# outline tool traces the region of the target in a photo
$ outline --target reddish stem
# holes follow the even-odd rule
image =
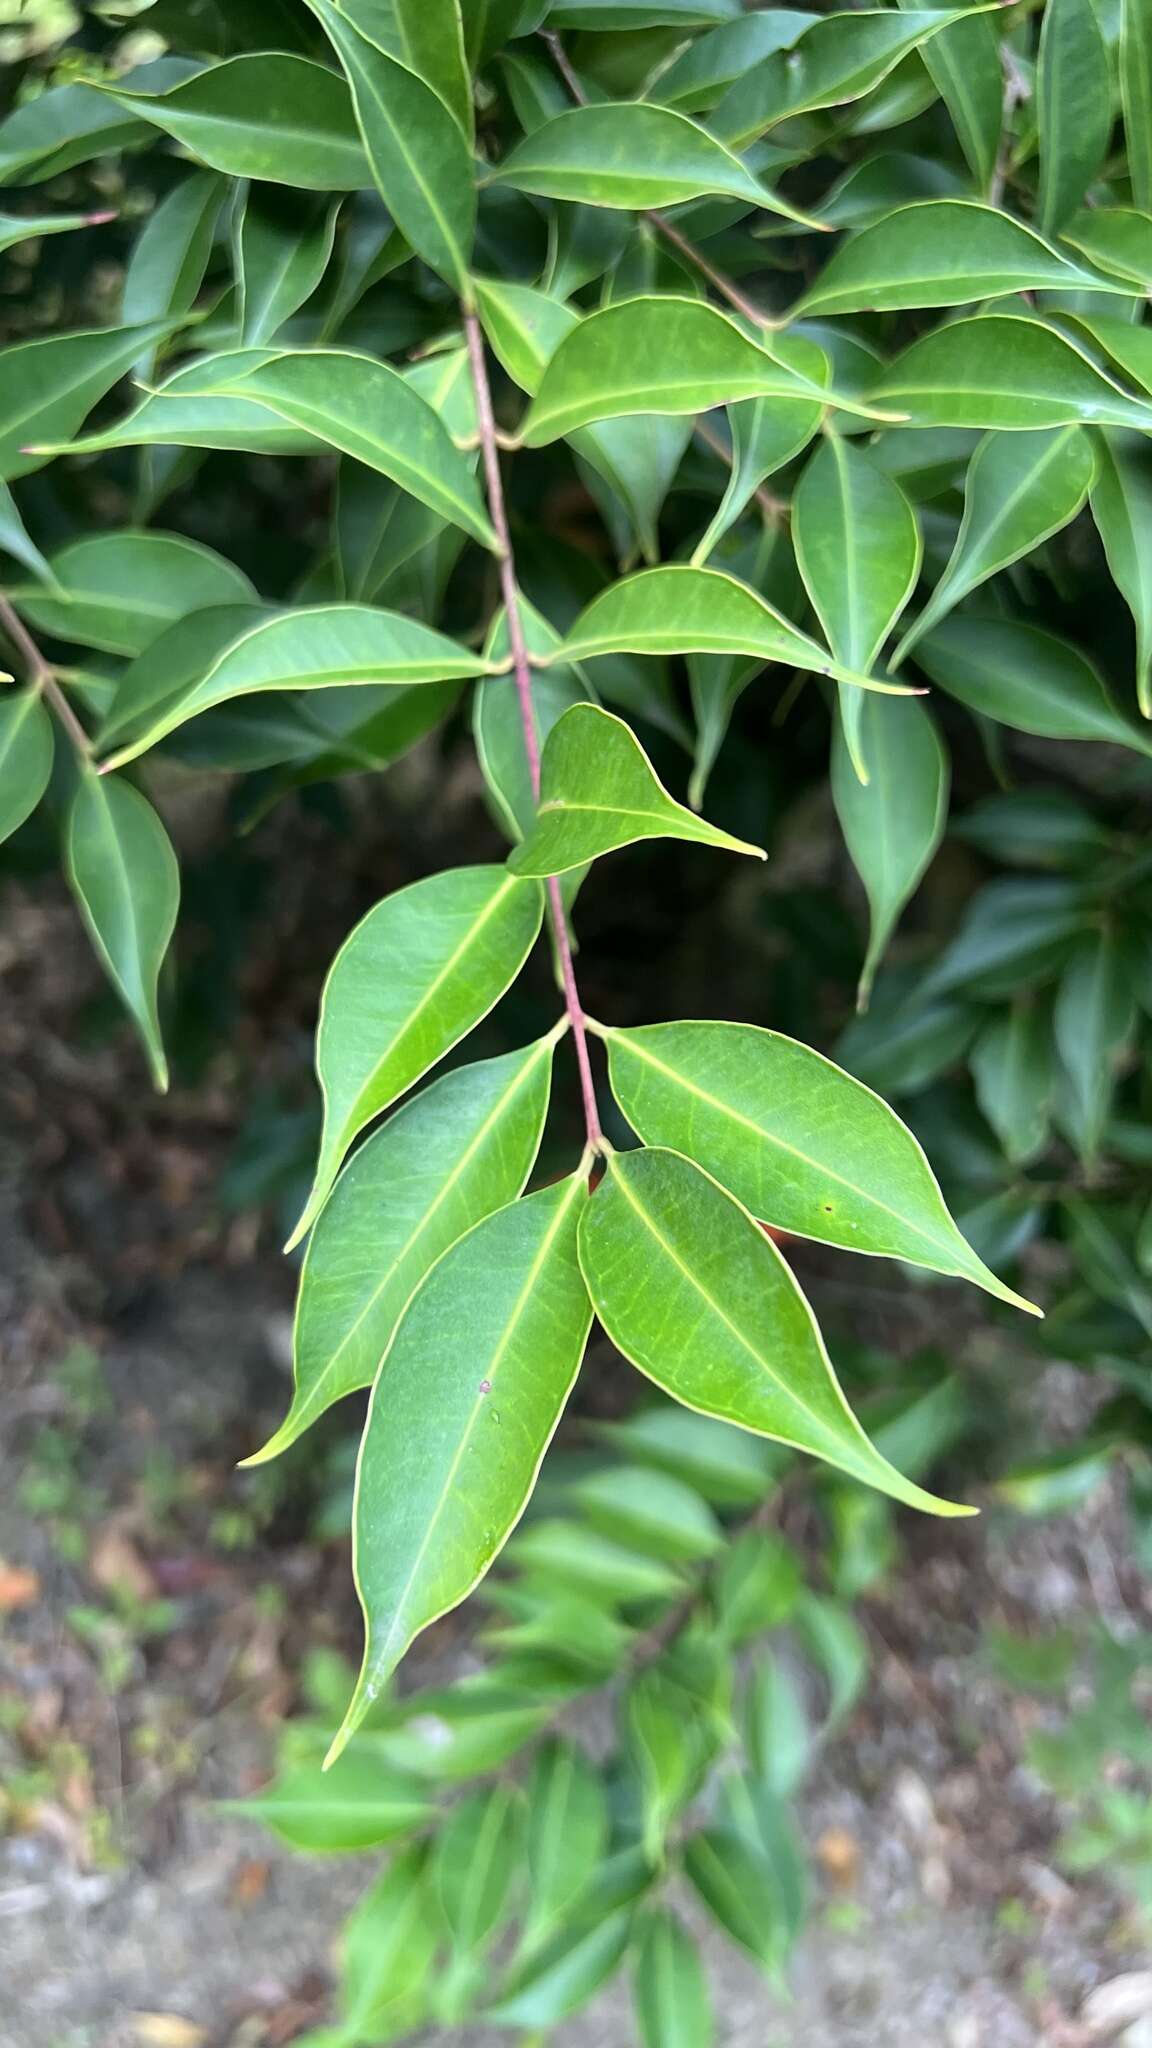
[[[475,313],[465,310],[463,318],[477,411],[477,423],[485,475],[490,516],[497,537],[500,581],[533,801],[539,801],[541,781],[540,751],[533,704],[530,660],[524,634],[501,472],[497,436],[482,333]],[[585,1016],[577,987],[567,921],[558,879],[554,875],[547,880],[548,899],[568,1017],[571,1025],[580,1079],[588,1144],[598,1148],[602,1137],[588,1048]]]
[[[41,690],[79,753],[88,757],[92,746],[83,726],[73,710],[52,669],[8,599],[0,596],[0,626],[27,668],[29,681]]]

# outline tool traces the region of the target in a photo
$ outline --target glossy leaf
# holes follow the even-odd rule
[[[581,703],[564,712],[550,733],[543,752],[539,806],[533,827],[508,858],[513,874],[542,877],[566,872],[611,851],[644,839],[673,837],[762,858],[762,852],[708,824],[668,796],[629,725],[593,704]]]
[[[460,0],[395,0],[394,17],[401,48],[391,54],[400,55],[407,66],[429,85],[451,111],[469,142],[473,131],[473,102]],[[370,0],[341,0],[341,11],[370,38],[382,11]]]
[[[540,1936],[563,1924],[572,1915],[600,1863],[608,1836],[608,1806],[600,1773],[580,1749],[565,1737],[553,1737],[538,1749],[528,1783],[525,1850],[530,1886],[525,1946],[534,1946]]]
[[[251,178],[322,191],[355,189],[369,182],[370,173],[357,133],[349,92],[341,79],[325,67],[293,54],[243,54],[203,70],[158,94],[101,86],[123,111],[173,137],[201,162],[230,177]]]
[[[478,1221],[521,1194],[537,1153],[549,1096],[555,1032],[523,1050],[452,1071],[403,1107],[360,1148],[342,1173],[309,1241],[298,1293],[294,1337],[294,1393],[288,1416],[267,1444],[246,1463],[261,1463],[281,1453],[339,1398],[372,1382],[410,1296],[439,1257]]]
[[[1018,1306],[1028,1306],[983,1266],[955,1227],[920,1145],[885,1102],[823,1056],[787,1037],[751,1026],[721,1022],[686,1022],[621,1030],[600,1028],[608,1048],[612,1090],[630,1124],[647,1144],[670,1147],[694,1158],[756,1216],[775,1228],[860,1252],[893,1257],[967,1280]]]
[[[1152,406],[1128,396],[1061,335],[1037,321],[1006,314],[995,314],[946,324],[912,344],[882,375],[871,393],[879,402],[908,412],[918,424],[1022,431],[1078,423],[1098,423],[1152,430]]]
[[[223,181],[214,172],[193,172],[160,201],[136,241],[125,275],[121,309],[123,321],[129,325],[188,313],[194,305],[206,274],[224,191]],[[148,350],[137,367],[137,374],[146,378],[152,373],[154,350]]]
[[[0,696],[0,843],[12,835],[37,806],[48,784],[54,760],[54,739],[52,722],[38,689],[30,686],[17,691],[6,686]]]
[[[303,214],[298,198],[287,199],[279,187],[265,187],[245,192],[234,229],[234,247],[238,312],[237,339],[242,346],[259,346],[272,341],[291,316],[310,298],[326,272],[334,246],[337,208],[322,202]]]
[[[359,1460],[355,1512],[355,1570],[367,1628],[364,1662],[354,1697],[331,1754],[338,1755],[416,1634],[463,1599],[488,1569],[522,1513],[580,1364],[592,1313],[575,1255],[577,1222],[588,1196],[585,1179],[580,1173],[500,1210],[473,1227],[435,1266],[404,1314],[375,1387]],[[435,1400],[429,1401],[429,1370],[435,1371]]]
[[[931,680],[977,712],[1023,731],[1052,739],[1101,740],[1152,753],[1152,742],[1145,731],[1118,711],[1098,671],[1077,647],[1031,624],[1000,617],[978,617],[966,614],[943,621],[920,641],[915,659]]]
[[[1096,471],[1096,456],[1089,435],[1080,427],[1070,426],[1020,435],[990,434],[982,440],[967,469],[963,518],[953,551],[927,602],[895,652],[891,666],[895,667],[930,628],[951,612],[973,589],[1036,547],[1074,518],[1083,506]]]
[[[1133,208],[1099,207],[1076,212],[1062,229],[1062,239],[1080,251],[1097,268],[1148,288],[1152,286],[1152,215]]]
[[[19,592],[19,603],[35,627],[56,638],[127,657],[138,655],[174,621],[200,608],[256,601],[252,585],[239,569],[209,548],[175,534],[125,530],[91,535],[67,545],[51,558],[53,586]]]
[[[773,1242],[743,1207],[693,1161],[671,1150],[643,1150],[609,1156],[605,1175],[580,1226],[580,1259],[595,1311],[610,1339],[640,1370],[683,1404],[802,1449],[909,1504],[944,1515],[969,1512],[937,1500],[903,1478],[874,1450],[844,1400],[810,1308]]]
[[[869,941],[858,989],[858,1006],[866,1007],[877,968],[898,920],[940,845],[946,825],[949,783],[949,759],[931,713],[919,700],[900,702],[869,695],[857,704],[856,742],[869,779],[863,784],[850,751],[843,716],[837,722],[832,753],[832,792],[838,818],[851,858],[868,896],[870,919]]]
[[[114,217],[110,214],[11,214],[0,210],[0,254],[21,243],[100,224]]]
[[[1147,0],[1121,0],[1121,27],[1119,57],[1120,88],[1133,199],[1136,207],[1152,212],[1152,7]]]
[[[1112,85],[1108,50],[1093,0],[1048,0],[1041,19],[1036,86],[1036,103],[1039,137],[1038,221],[1046,234],[1058,233],[1083,199],[1107,152],[1112,126]]]
[[[66,823],[65,852],[68,880],[99,959],[134,1022],[147,1052],[156,1087],[167,1088],[168,1072],[158,1017],[158,978],[176,920],[179,897],[179,876],[175,855],[160,819],[141,793],[119,777],[99,777],[87,770],[81,775]]]
[[[10,555],[41,581],[51,584],[53,577],[48,562],[29,534],[14,497],[7,484],[0,482],[0,552]]]
[[[142,724],[153,724],[187,693],[195,688],[225,650],[270,614],[255,602],[206,607],[188,614],[160,632],[122,672],[98,736],[99,752],[108,753],[112,743],[139,729]]]
[[[686,45],[654,84],[650,95],[663,104],[692,114],[714,105],[725,89],[764,59],[779,50],[792,48],[802,34],[820,18],[817,14],[792,9],[774,8],[747,14],[713,28]]]
[[[697,1945],[674,1914],[661,1907],[646,1922],[637,1949],[633,1986],[637,2021],[642,2048],[709,2048],[715,2034],[705,1974]]]
[[[515,979],[539,931],[543,907],[541,889],[494,866],[441,871],[386,898],[358,923],[336,956],[326,980],[317,1035],[316,1067],[324,1099],[324,1126],[313,1190],[291,1240],[295,1244],[312,1224],[328,1196],[344,1155],[358,1131],[405,1091],[482,1018]]]
[[[10,479],[40,468],[47,456],[38,448],[42,442],[69,440],[94,405],[129,371],[136,360],[168,332],[167,322],[153,322],[142,326],[59,335],[17,345],[0,352],[0,477]]]
[[[1112,578],[1132,613],[1136,636],[1136,688],[1140,709],[1145,718],[1152,718],[1152,460],[1144,438],[1113,431],[1102,433],[1097,442],[1098,463],[1091,495],[1092,512],[1103,543]]]
[[[421,1786],[383,1767],[373,1758],[351,1753],[330,1773],[308,1764],[289,1771],[250,1798],[230,1802],[230,1810],[255,1817],[294,1848],[316,1854],[365,1850],[402,1837],[423,1825],[433,1811]]]
[[[994,178],[1002,125],[1004,81],[994,16],[972,10],[965,19],[955,20],[941,33],[920,43],[919,55],[945,105],[978,190],[987,193]]]

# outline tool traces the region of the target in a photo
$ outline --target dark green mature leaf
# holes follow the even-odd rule
[[[37,240],[60,233],[100,224],[114,217],[110,214],[67,214],[61,213],[37,215],[9,214],[0,210],[0,254],[21,243],[31,239]]]
[[[174,534],[124,530],[90,535],[67,545],[51,558],[53,586],[13,592],[33,625],[56,638],[127,657],[138,655],[175,620],[204,607],[254,602],[256,595],[246,575],[208,547]]]
[[[707,1982],[697,1945],[674,1914],[661,1907],[648,1916],[637,1948],[633,1985],[637,2023],[643,2048],[710,2048],[714,2032]]]
[[[552,0],[546,16],[549,27],[555,29],[568,28],[622,33],[650,27],[667,26],[686,31],[698,26],[708,27],[719,21],[731,20],[738,10],[737,0]]]
[[[814,399],[761,398],[734,404],[727,409],[731,442],[731,471],[723,496],[692,557],[693,566],[702,566],[727,531],[737,522],[764,481],[791,460],[816,434],[823,414],[823,404]],[[799,337],[781,339],[776,345],[777,357],[818,383],[822,381],[828,364],[817,346]]]
[[[1095,1162],[1108,1117],[1118,1076],[1118,1065],[1131,1037],[1137,1010],[1132,985],[1132,958],[1121,933],[1106,925],[1080,941],[1061,977],[1054,1010],[1055,1041],[1069,1085],[1062,1119],[1082,1159],[1089,1165]]]
[[[1040,163],[1038,219],[1047,234],[1058,233],[1070,215],[1078,208],[1107,151],[1112,125],[1112,83],[1108,50],[1093,0],[1047,0],[1041,23],[1036,89]]]
[[[394,17],[399,47],[391,52],[428,84],[452,112],[466,138],[471,142],[474,122],[472,94],[460,0],[395,0]],[[382,12],[374,0],[341,0],[341,11],[369,39],[378,34]]]
[[[186,365],[171,374],[121,422],[97,433],[37,448],[40,458],[67,452],[86,454],[133,446],[201,448],[277,454],[324,454],[325,442],[299,426],[292,425],[257,400],[232,394],[247,373],[273,358],[272,350],[225,350]]]
[[[973,1000],[1010,998],[1050,977],[1068,958],[1075,942],[1091,924],[1085,894],[1076,883],[1062,877],[996,880],[973,897],[956,937],[922,983],[922,992],[933,995],[958,988]]]
[[[29,534],[12,493],[7,484],[0,482],[0,553],[6,553],[18,561],[42,582],[52,583],[52,573],[46,559]]]
[[[696,1164],[676,1151],[646,1150],[608,1156],[607,1170],[580,1226],[580,1259],[595,1311],[611,1340],[641,1371],[685,1405],[810,1452],[906,1503],[946,1515],[969,1512],[924,1493],[892,1468],[874,1449],[844,1400],[811,1310],[775,1244],[742,1206]]]
[[[201,681],[225,649],[270,615],[262,606],[251,603],[211,606],[188,614],[160,633],[122,673],[98,736],[98,750],[104,754],[147,721],[150,725]]]
[[[358,1150],[339,1178],[310,1238],[300,1282],[294,1334],[295,1387],[289,1413],[270,1441],[246,1463],[263,1463],[281,1453],[339,1398],[371,1384],[409,1298],[437,1259],[476,1222],[520,1195],[536,1158],[549,1098],[555,1032],[521,1051],[452,1071],[403,1107]]]
[[[1080,650],[1068,642],[1027,623],[1000,617],[976,617],[966,614],[943,621],[918,644],[916,662],[932,680],[975,711],[1029,733],[1048,738],[1108,741],[1152,754],[1152,738],[1116,708],[1098,671]]]
[[[966,200],[943,198],[904,206],[843,241],[794,311],[796,317],[874,310],[960,305],[1035,289],[1131,291],[1127,284],[1095,276],[1048,246],[1039,235],[998,209]]]
[[[764,859],[762,851],[708,824],[669,796],[628,724],[593,704],[579,703],[563,713],[549,735],[543,753],[539,806],[533,827],[508,858],[513,874],[542,877],[568,872],[604,854],[644,839],[673,837]]]
[[[192,309],[206,274],[225,186],[216,172],[193,171],[159,203],[136,241],[125,275],[121,311],[125,324],[182,316]],[[143,354],[136,373],[143,378],[151,375],[155,350]]]
[[[314,1765],[303,1765],[284,1774],[251,1798],[229,1802],[229,1810],[255,1817],[291,1846],[314,1854],[365,1850],[403,1837],[423,1825],[434,1811],[424,1790],[417,1782],[399,1775],[368,1756],[351,1753],[342,1759],[338,1768],[326,1773]]]
[[[460,122],[433,87],[383,47],[374,30],[369,34],[363,24],[377,13],[358,0],[353,11],[338,7],[330,0],[306,0],[327,33],[347,75],[371,172],[391,214],[412,248],[466,299],[470,297],[469,268],[475,225],[476,198],[470,147]],[[435,41],[440,64],[453,61],[435,30],[421,45],[426,55]]]
[[[981,1033],[968,1056],[979,1105],[1013,1163],[1025,1164],[1044,1148],[1048,1135],[1054,1082],[1050,1019],[1045,1005],[1023,998],[990,1022]]]
[[[1081,427],[1068,426],[1021,435],[990,434],[980,443],[967,470],[963,518],[953,551],[923,610],[901,640],[890,665],[894,669],[918,641],[978,585],[1037,546],[1069,522],[1083,506],[1096,471],[1096,457],[1090,437]]]
[[[1145,718],[1152,718],[1152,461],[1147,442],[1140,436],[1105,430],[1097,439],[1098,464],[1091,494],[1092,512],[1103,542],[1112,578],[1132,613],[1136,632],[1136,682],[1139,707]]]
[[[284,324],[308,300],[324,276],[333,251],[338,206],[321,202],[303,215],[298,196],[287,197],[279,187],[252,188],[242,194],[233,228],[237,302],[237,338],[242,346],[260,346],[272,341]]]
[[[17,107],[0,125],[0,185],[41,183],[95,157],[149,141],[149,126],[123,111],[92,85],[78,83],[51,88]],[[162,91],[199,68],[194,62],[182,57],[166,57],[131,71],[123,82],[137,88]]]
[[[1003,74],[994,17],[985,13],[973,12],[920,45],[920,57],[943,100],[979,192],[988,192],[994,177],[1001,133],[1004,89]]]
[[[778,1033],[727,1022],[684,1022],[623,1030],[595,1027],[607,1044],[612,1089],[628,1121],[646,1143],[670,1147],[699,1161],[760,1220],[782,1230],[860,1252],[891,1257],[967,1280],[1016,1306],[1029,1307],[979,1261],[954,1225],[920,1144],[885,1102],[820,1054]]]
[[[709,195],[725,195],[802,222],[810,219],[764,187],[730,150],[685,115],[670,108],[639,102],[573,106],[534,131],[502,161],[495,175],[498,181],[543,197],[634,210],[665,207]]]
[[[400,1322],[373,1396],[360,1456],[355,1514],[357,1584],[365,1614],[366,1642],[363,1671],[331,1755],[339,1754],[416,1634],[463,1599],[486,1572],[521,1515],[579,1367],[592,1314],[576,1257],[577,1223],[588,1197],[586,1179],[579,1171],[568,1179],[497,1211],[472,1228],[433,1268]],[[429,1363],[435,1370],[435,1400],[429,1401]]]
[[[117,765],[136,757],[183,723],[223,703],[262,692],[328,689],[336,687],[385,685],[398,686],[463,679],[488,672],[492,664],[443,635],[399,613],[351,605],[330,605],[293,610],[261,621],[229,643],[204,675],[152,720],[114,758]]]
[[[68,879],[99,959],[136,1025],[145,1046],[157,1089],[167,1089],[168,1069],[162,1043],[157,1004],[159,974],[175,924],[179,899],[179,873],[172,847],[160,819],[141,793],[120,778],[98,776],[87,769],[81,776],[67,817],[65,851]]]
[[[68,441],[95,404],[129,371],[135,361],[169,331],[169,322],[159,321],[138,326],[59,335],[16,345],[0,353],[0,477],[11,479],[42,467],[48,455],[33,446],[49,440]]]
[[[313,1223],[329,1193],[340,1164],[355,1135],[435,1063],[486,1014],[518,974],[541,926],[544,899],[537,884],[508,875],[501,867],[481,866],[437,873],[386,898],[360,921],[336,956],[325,984],[317,1036],[317,1070],[324,1098],[324,1126],[313,1190],[290,1243],[296,1243]]]
[[[1107,271],[1148,288],[1152,285],[1152,215],[1132,208],[1109,208],[1099,207],[1076,213],[1062,228],[1062,239],[1082,252],[1097,269]]]
[[[821,18],[816,14],[782,7],[751,12],[712,29],[688,44],[652,84],[648,97],[688,113],[698,113],[715,104],[726,88],[775,51],[792,48],[801,34]]]
[[[870,915],[869,941],[858,989],[858,1005],[866,1008],[875,973],[897,922],[941,843],[946,825],[949,783],[949,760],[932,715],[919,700],[896,701],[869,694],[854,703],[857,715],[856,742],[869,779],[863,784],[850,751],[843,716],[837,721],[832,754],[832,793],[847,848],[867,893]]]
[[[357,134],[350,95],[342,80],[325,67],[295,55],[262,53],[235,57],[205,69],[162,92],[143,92],[100,85],[124,112],[172,136],[204,164],[231,177],[248,177],[321,191],[355,189],[370,182],[369,168]]]
[[[1023,430],[1082,422],[1128,426],[1152,432],[1152,406],[1128,396],[1064,336],[1034,320],[1004,313],[951,322],[915,342],[880,375],[872,394],[881,402],[902,408],[920,424]]]
[[[36,807],[48,784],[54,759],[54,739],[52,723],[38,688],[29,686],[18,691],[6,688],[0,698],[0,843],[12,835]]]
[[[1136,207],[1152,212],[1152,5],[1149,0],[1121,0],[1120,84],[1132,195]]]

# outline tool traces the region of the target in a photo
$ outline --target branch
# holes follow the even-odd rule
[[[42,692],[78,753],[86,757],[91,755],[91,742],[60,685],[53,669],[44,656],[7,598],[0,596],[0,625],[27,670],[29,683]]]
[[[516,692],[533,797],[538,803],[541,783],[540,752],[533,705],[530,659],[524,636],[514,558],[510,538],[502,480],[497,435],[481,330],[475,313],[465,309],[463,315],[491,519],[499,545],[499,569]],[[567,923],[558,877],[552,876],[547,881],[548,899],[567,1012],[570,1021],[579,1070],[588,1145],[598,1149],[602,1137],[588,1048],[585,1016],[577,987]]]

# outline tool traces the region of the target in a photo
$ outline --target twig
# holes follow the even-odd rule
[[[988,191],[988,204],[998,206],[1002,199],[1012,154],[1012,116],[1017,105],[1027,101],[1031,95],[1031,88],[1014,55],[1005,44],[1000,48],[1004,79],[1001,124],[1001,138],[996,160]]]
[[[788,518],[791,509],[788,501],[778,498],[764,486],[758,486],[752,496],[769,522],[776,524]],[[731,465],[733,461],[732,450],[708,424],[705,418],[701,417],[696,421],[694,430],[697,438]]]
[[[78,753],[86,757],[91,755],[91,742],[60,685],[53,669],[44,656],[7,598],[0,596],[0,625],[27,670],[29,682],[43,693]]]
[[[476,314],[466,310],[463,317],[474,393],[490,515],[498,539],[500,579],[516,690],[533,799],[539,801],[541,781],[540,751],[533,706],[530,661],[523,630],[515,565],[507,518],[496,430],[482,334]],[[598,1149],[602,1135],[588,1048],[585,1016],[577,988],[566,916],[557,876],[548,877],[547,892],[567,1012],[570,1021],[580,1078],[588,1146]]]

